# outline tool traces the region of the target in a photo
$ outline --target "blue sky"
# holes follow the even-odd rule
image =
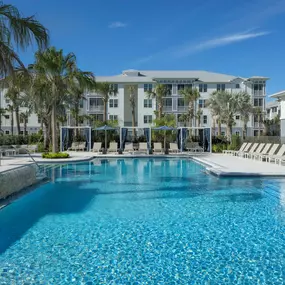
[[[16,5],[25,16],[35,14],[40,21],[49,29],[51,37],[51,44],[68,52],[74,52],[77,56],[79,67],[84,70],[92,71],[97,75],[112,75],[120,73],[125,69],[137,69],[204,70],[246,77],[257,75],[269,77],[268,90],[269,94],[285,89],[285,55],[284,51],[285,41],[285,0],[242,0],[238,1],[220,0],[206,0],[202,1],[182,0],[175,1],[165,0],[84,0],[80,1],[68,0],[11,0],[4,2]],[[20,55],[26,64],[33,61],[33,48]]]

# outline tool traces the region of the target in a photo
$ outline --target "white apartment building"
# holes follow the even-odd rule
[[[197,106],[204,112],[201,116],[201,127],[209,127],[213,125],[212,118],[210,111],[205,105],[206,100],[209,98],[211,93],[217,90],[225,90],[233,92],[247,91],[252,97],[252,102],[254,106],[259,106],[265,112],[266,83],[269,78],[257,76],[246,78],[204,71],[153,71],[125,70],[122,74],[113,76],[96,78],[96,82],[109,82],[114,83],[118,91],[117,95],[110,98],[108,108],[108,118],[118,120],[120,126],[132,126],[131,106],[129,100],[130,94],[127,88],[131,85],[135,86],[136,92],[135,96],[136,102],[136,108],[135,112],[136,120],[136,126],[140,128],[147,127],[151,125],[155,117],[154,112],[156,109],[156,100],[147,98],[146,90],[152,90],[157,83],[168,85],[169,93],[164,99],[164,107],[163,112],[168,113],[175,114],[178,126],[184,126],[179,121],[179,116],[187,111],[187,107],[179,91],[187,86],[198,89],[200,93],[200,97],[197,101]],[[82,111],[87,113],[96,115],[98,119],[103,119],[103,103],[100,94],[96,93],[88,93]],[[248,136],[257,135],[259,128],[263,128],[262,124],[258,125],[257,119],[252,115],[248,124]],[[233,129],[233,133],[241,134],[243,124],[239,115],[237,113],[236,118],[236,124]],[[222,126],[222,132],[226,131],[225,126]]]
[[[272,120],[273,119],[278,116],[280,116],[281,109],[280,102],[276,101],[270,101],[272,102],[267,102],[266,105],[266,119]]]
[[[135,95],[136,107],[135,114],[137,127],[142,128],[151,126],[155,116],[154,112],[156,109],[156,100],[147,98],[146,90],[152,90],[157,83],[168,85],[169,92],[168,96],[164,98],[164,112],[167,113],[175,114],[178,126],[183,126],[179,121],[179,116],[187,111],[187,107],[179,91],[187,86],[198,89],[200,93],[200,97],[197,101],[197,105],[204,112],[201,116],[201,127],[209,127],[213,125],[212,118],[210,110],[206,108],[205,103],[211,93],[217,90],[225,90],[233,92],[247,91],[252,97],[252,102],[254,106],[260,106],[265,112],[266,83],[269,78],[257,76],[246,78],[204,71],[159,71],[127,70],[118,75],[105,77],[96,77],[96,82],[110,82],[119,90],[115,96],[110,96],[108,104],[108,119],[113,120],[118,120],[120,126],[132,126],[132,118],[131,107],[129,99],[130,95],[128,86],[132,85],[135,86]],[[96,93],[86,93],[86,100],[83,100],[81,107],[81,114],[93,115],[97,120],[103,120],[103,103],[101,95]],[[262,124],[258,125],[257,119],[252,115],[248,124],[248,136],[257,135],[259,128],[263,128]],[[40,125],[36,115],[32,114],[28,123],[28,132],[35,132],[39,130]],[[243,124],[239,115],[237,113],[236,118],[236,123],[233,129],[233,133],[241,134]],[[6,133],[10,133],[10,118],[6,117],[2,121],[2,130]],[[5,97],[5,92],[1,91],[0,107],[6,108],[9,103]],[[72,120],[70,117],[67,124],[72,125]],[[222,131],[225,132],[225,126],[222,126]],[[82,122],[85,126],[88,122]]]

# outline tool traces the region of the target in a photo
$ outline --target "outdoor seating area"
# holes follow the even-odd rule
[[[7,156],[11,156],[21,154],[31,153],[35,153],[36,152],[38,148],[37,145],[3,145],[1,146],[0,147],[0,157]]]
[[[225,150],[224,149],[223,154],[235,156],[242,158],[244,158],[268,162],[268,163],[273,162],[280,165],[285,161],[285,144],[280,145],[282,144],[262,143],[245,143],[247,142],[243,143],[238,151]]]

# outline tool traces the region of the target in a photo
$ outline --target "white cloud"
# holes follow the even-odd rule
[[[174,50],[173,54],[177,56],[181,56],[182,57],[194,53],[219,47],[228,45],[247,40],[267,35],[271,32],[262,31],[264,32],[251,32],[235,34],[230,35],[222,37],[220,37],[208,40],[198,43],[194,44],[190,44],[186,46],[180,47]]]
[[[127,26],[127,24],[119,21],[114,22],[110,23],[108,27],[111,28],[123,28]]]

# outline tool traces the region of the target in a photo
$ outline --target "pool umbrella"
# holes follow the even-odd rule
[[[162,126],[154,128],[152,129],[157,130],[164,131],[164,150],[166,153],[166,131],[170,130],[174,130],[175,128],[167,126],[163,125],[165,126]]]
[[[116,128],[111,127],[107,125],[103,125],[105,126],[102,126],[94,129],[100,131],[105,131],[105,152],[107,149],[107,131],[110,130],[115,130]]]

